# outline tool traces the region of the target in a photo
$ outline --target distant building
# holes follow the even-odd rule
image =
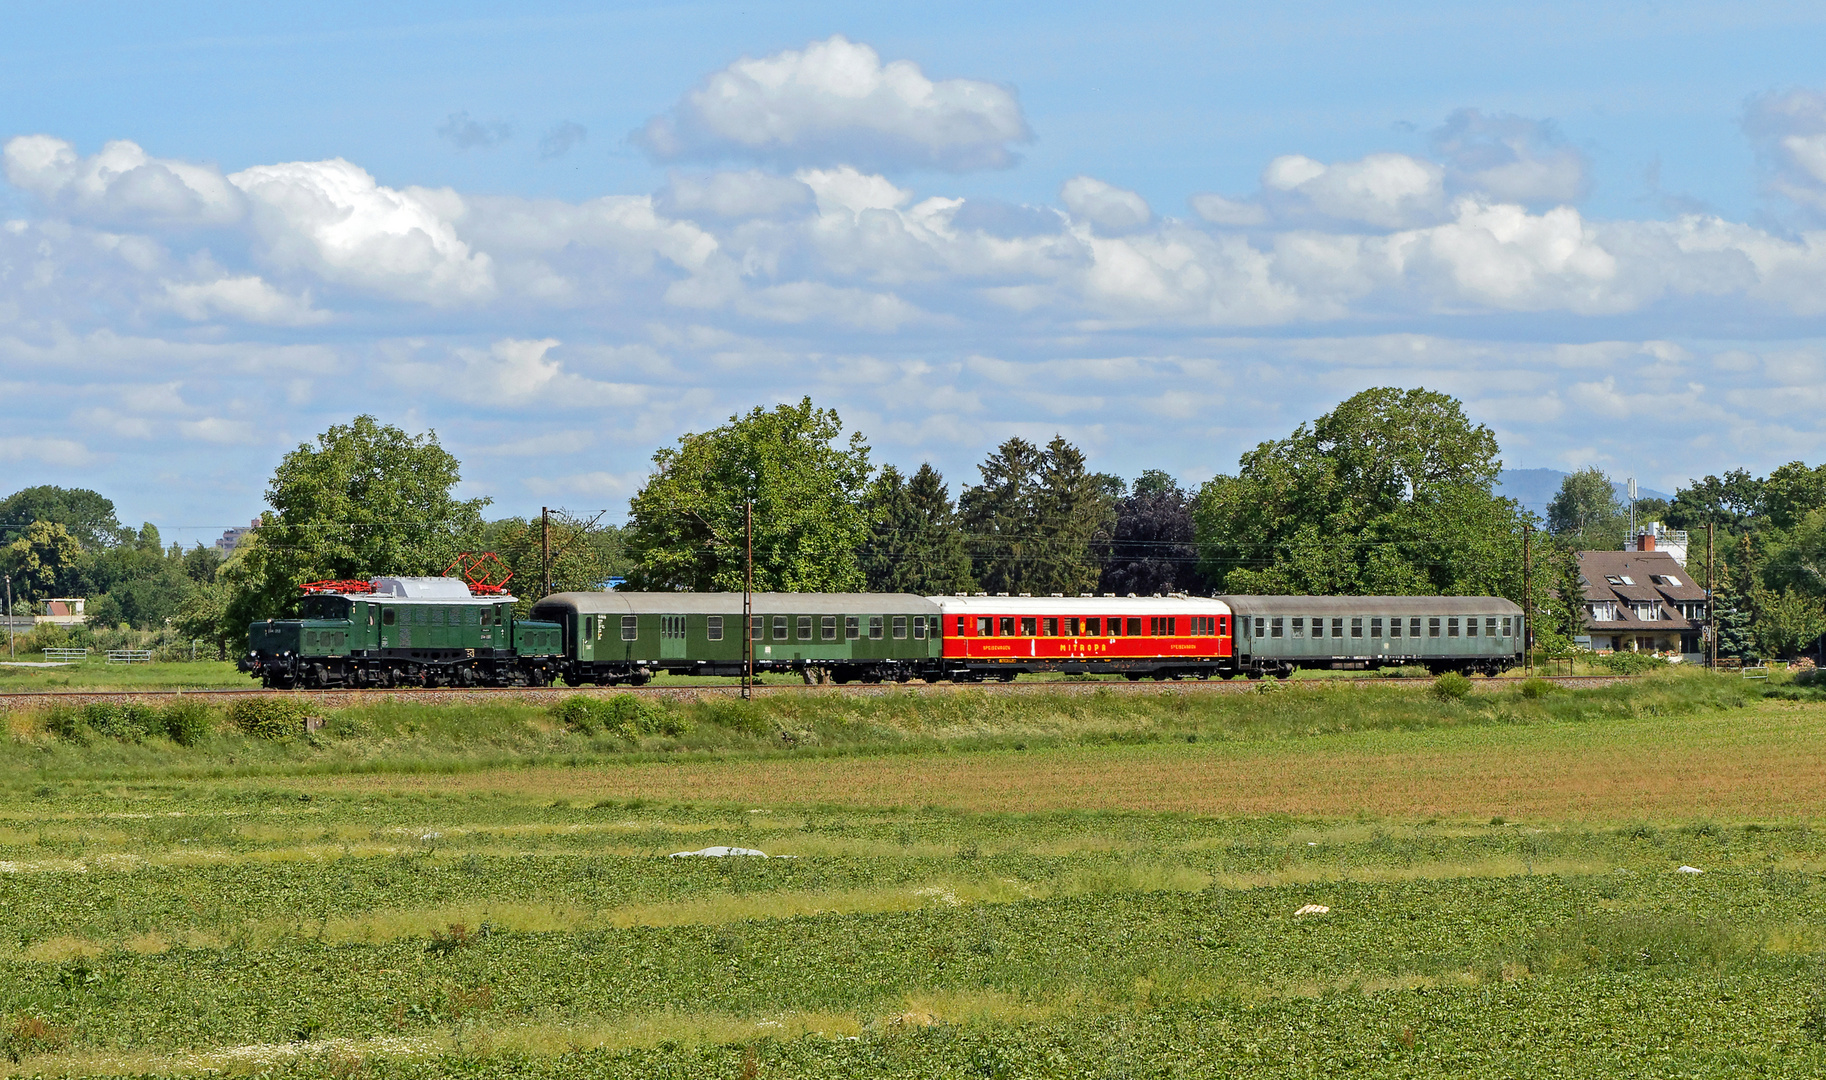
[[[85,620],[85,598],[53,598],[45,602],[46,614],[34,616],[34,623],[40,625],[47,624],[65,626],[80,626]]]
[[[213,545],[225,555],[233,552],[241,541],[245,537],[260,527],[260,520],[256,517],[247,528],[232,528],[225,530],[221,538]]]
[[[1704,658],[1704,634],[1710,618],[1706,590],[1690,578],[1684,565],[1668,552],[1655,549],[1655,535],[1646,532],[1639,538],[1637,551],[1588,551],[1576,553],[1583,587],[1588,646],[1597,651],[1636,651],[1681,654],[1685,659],[1696,662]]]
[[[1689,535],[1686,531],[1670,529],[1659,522],[1648,522],[1638,528],[1636,537],[1626,541],[1624,551],[1661,551],[1670,555],[1684,567],[1687,561]]]

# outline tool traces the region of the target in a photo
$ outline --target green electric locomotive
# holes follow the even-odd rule
[[[515,597],[449,577],[383,577],[367,581],[332,581],[307,584],[299,620],[259,620],[249,626],[249,648],[237,666],[271,688],[339,688],[414,686],[549,686],[562,665],[562,628],[555,623],[515,618]]]

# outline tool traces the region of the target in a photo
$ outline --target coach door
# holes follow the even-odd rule
[[[687,657],[686,628],[686,615],[660,615],[660,659],[682,659]]]

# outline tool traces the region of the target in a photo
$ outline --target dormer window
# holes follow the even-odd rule
[[[1606,581],[1613,586],[1619,586],[1624,584],[1627,579],[1614,575],[1606,575]]]
[[[1672,575],[1663,575],[1659,576],[1651,575],[1651,580],[1658,584],[1677,588],[1682,587],[1681,581],[1676,577]]]
[[[1621,583],[1625,585],[1632,586],[1636,584],[1630,576],[1625,575],[1621,577]]]

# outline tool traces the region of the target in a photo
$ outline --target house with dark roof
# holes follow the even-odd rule
[[[1611,551],[1584,551],[1577,554],[1582,585],[1589,647],[1599,652],[1624,651],[1678,653],[1693,661],[1703,659],[1705,629],[1709,620],[1707,590],[1690,577],[1685,567],[1666,551],[1655,551],[1652,533],[1639,538],[1638,545],[1649,550]]]

